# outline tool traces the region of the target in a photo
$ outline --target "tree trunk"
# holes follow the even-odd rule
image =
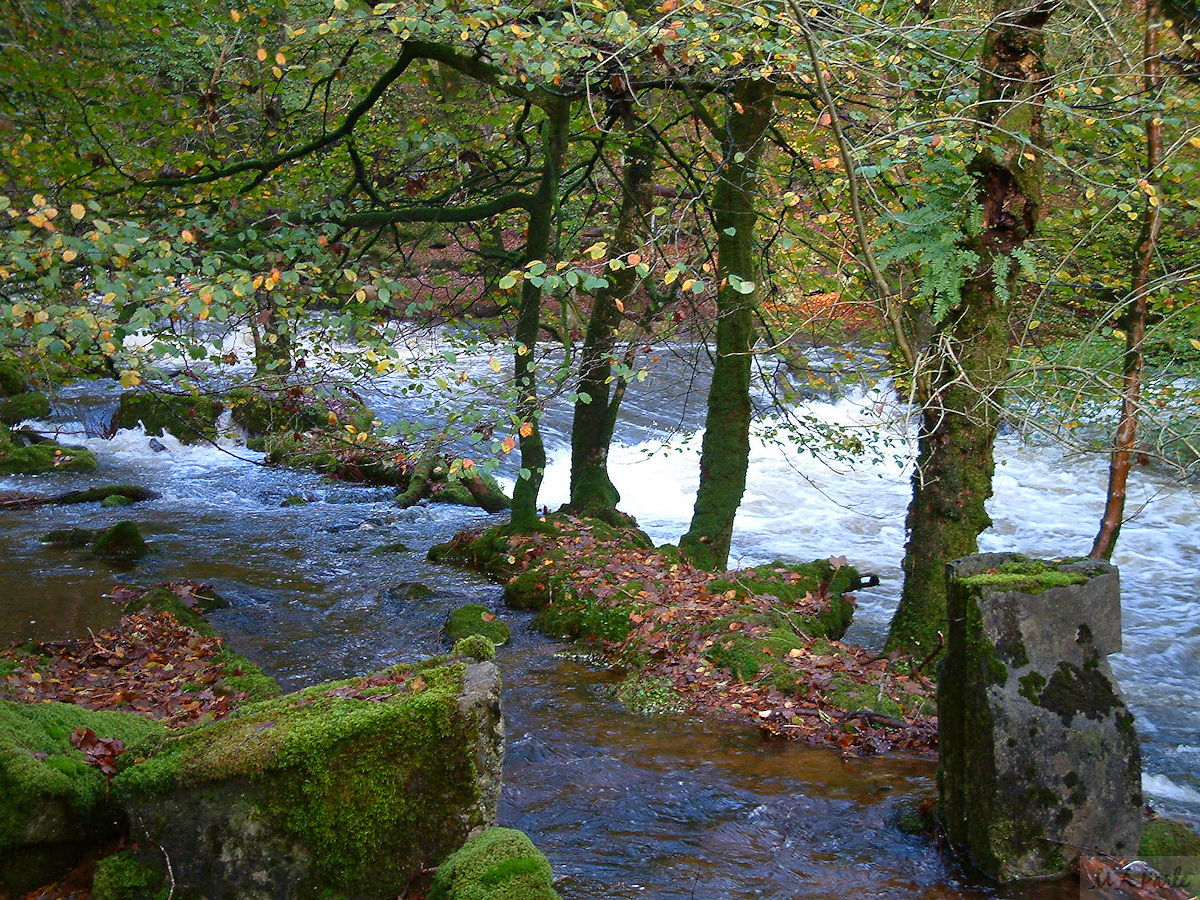
[[[640,280],[636,267],[627,265],[608,275],[608,286],[595,293],[579,362],[578,398],[575,404],[572,426],[570,498],[569,507],[576,514],[605,515],[615,510],[620,497],[610,478],[607,466],[609,450],[623,391],[610,391],[612,362],[623,304],[632,296]],[[623,175],[623,200],[610,249],[611,258],[623,258],[641,248],[641,222],[650,206],[655,157],[651,140],[635,136],[627,151]]]
[[[544,475],[546,454],[538,423],[539,408],[534,360],[541,310],[542,288],[526,278],[523,282],[520,310],[514,336],[516,343],[514,374],[517,391],[516,413],[520,421],[519,436],[522,466],[513,491],[512,526],[519,531],[535,530],[537,526],[537,498]],[[559,181],[567,144],[570,104],[567,99],[559,99],[548,107],[546,120],[543,126],[543,162],[539,186],[530,208],[526,249],[526,263],[537,260],[548,262],[552,248],[558,203]]]
[[[1148,286],[1162,221],[1161,207],[1157,190],[1163,158],[1162,122],[1152,109],[1147,115],[1145,125],[1147,160],[1144,178],[1146,185],[1146,207],[1132,265],[1131,292],[1123,322],[1126,333],[1121,412],[1115,437],[1115,449],[1111,457],[1106,502],[1099,530],[1090,553],[1093,558],[1110,559],[1122,525],[1131,460],[1135,452],[1144,364],[1143,344],[1149,303]],[[1147,99],[1154,99],[1160,90],[1161,78],[1158,50],[1158,3],[1154,0],[1146,0],[1145,41],[1143,68],[1143,81]]]
[[[981,152],[971,165],[982,214],[982,231],[965,243],[980,258],[979,266],[963,283],[959,302],[935,323],[931,344],[932,368],[928,375],[929,396],[922,410],[918,452],[907,521],[908,539],[903,565],[905,577],[900,604],[891,624],[887,647],[923,654],[935,651],[945,628],[945,565],[953,559],[978,551],[977,536],[991,524],[984,505],[992,493],[994,443],[1002,410],[1002,385],[1008,371],[1009,346],[1007,301],[1017,289],[1015,253],[1032,234],[1042,209],[1042,107],[1051,74],[1044,61],[1044,25],[1058,5],[1057,0],[994,0],[994,16],[986,35],[982,56],[979,101],[981,138],[995,148]]]
[[[713,199],[718,251],[718,277],[716,350],[701,453],[699,489],[689,530],[680,540],[680,549],[698,566],[712,570],[724,569],[728,561],[734,519],[744,492],[749,455],[751,353],[754,342],[754,312],[759,294],[759,261],[755,237],[757,178],[764,136],[772,118],[774,86],[766,80],[743,79],[734,85],[721,141],[725,163],[718,173]]]

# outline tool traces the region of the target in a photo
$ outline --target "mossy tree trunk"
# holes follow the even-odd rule
[[[722,143],[723,165],[716,175],[712,206],[717,233],[718,279],[716,343],[713,375],[708,397],[705,431],[701,451],[699,488],[689,531],[680,539],[680,549],[699,567],[720,571],[727,564],[735,516],[744,492],[749,455],[751,353],[754,342],[754,313],[759,295],[759,257],[755,237],[758,166],[773,110],[774,86],[766,80],[742,79],[730,91],[724,128],[715,133]]]
[[[573,415],[571,449],[570,510],[580,514],[602,514],[615,510],[620,497],[610,478],[607,464],[610,446],[624,388],[623,383],[612,388],[612,364],[616,347],[616,336],[624,305],[634,293],[641,278],[636,266],[626,266],[608,274],[608,285],[595,293],[579,362],[578,396]],[[655,155],[650,138],[635,134],[627,151],[622,179],[623,200],[608,254],[613,258],[626,258],[640,248],[642,241],[642,222],[651,204]]]
[[[1126,350],[1124,359],[1120,416],[1115,436],[1115,449],[1111,456],[1105,507],[1090,556],[1107,560],[1111,558],[1122,524],[1131,462],[1135,451],[1140,411],[1144,364],[1143,348],[1149,308],[1149,284],[1162,224],[1162,210],[1158,192],[1164,155],[1162,121],[1156,108],[1146,114],[1145,129],[1147,156],[1144,178],[1148,188],[1141,230],[1134,251],[1130,294],[1123,317],[1126,334]],[[1143,84],[1147,98],[1156,99],[1162,87],[1158,45],[1158,32],[1161,26],[1157,0],[1146,0],[1143,72]]]
[[[977,536],[992,523],[984,507],[992,492],[994,452],[1009,354],[1008,300],[1017,291],[1017,252],[1032,234],[1042,209],[1042,109],[1051,74],[1045,62],[1045,24],[1059,4],[1056,0],[995,0],[993,18],[987,32],[982,53],[978,113],[981,141],[990,146],[970,164],[983,219],[980,232],[964,242],[979,258],[978,266],[962,285],[960,300],[935,323],[930,349],[929,394],[922,410],[917,461],[913,476],[913,494],[908,513],[902,597],[889,632],[887,647],[925,655],[937,649],[946,621],[945,566],[950,560],[977,552]]]
[[[537,528],[537,499],[546,464],[546,453],[538,422],[539,409],[536,378],[535,351],[541,315],[542,287],[527,278],[523,281],[519,314],[514,336],[516,344],[514,370],[517,392],[516,413],[520,421],[519,440],[522,468],[513,490],[512,525],[519,532]],[[541,261],[548,263],[553,248],[558,206],[559,183],[567,144],[571,102],[564,98],[548,104],[543,125],[543,160],[538,189],[529,208],[528,235],[526,245],[526,262]]]
[[[255,296],[256,311],[251,320],[251,330],[255,351],[254,363],[257,376],[263,376],[273,374],[282,375],[292,371],[292,342],[287,323],[281,315],[269,290],[259,290]]]

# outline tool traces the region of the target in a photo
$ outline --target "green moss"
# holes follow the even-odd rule
[[[473,507],[478,505],[474,497],[463,483],[455,481],[446,481],[435,485],[429,496],[431,502],[447,503]]]
[[[387,555],[395,553],[407,552],[411,552],[411,548],[401,542],[393,542],[376,547],[370,551],[371,555]]]
[[[1053,570],[1046,570],[1038,572],[1019,571],[984,573],[962,579],[963,583],[970,587],[992,587],[1029,594],[1041,593],[1050,588],[1085,583],[1089,577],[1081,573],[1070,573]]]
[[[20,393],[0,400],[0,424],[13,425],[24,420],[43,418],[50,414],[50,404],[46,395],[40,392],[33,391]]]
[[[863,684],[843,675],[838,675],[832,679],[824,697],[827,702],[848,712],[861,711],[868,711],[895,718],[904,718],[904,709],[900,704],[889,696],[886,690],[875,684]]]
[[[225,647],[214,657],[214,663],[223,666],[223,671],[219,683],[229,690],[245,693],[247,702],[253,702],[275,698],[282,694],[282,689],[275,679],[267,675],[259,668],[243,656]]]
[[[612,688],[613,698],[632,712],[642,715],[653,715],[674,712],[684,712],[688,706],[675,690],[673,683],[668,678],[634,673],[629,675]]]
[[[131,852],[124,851],[100,860],[96,863],[90,900],[159,900],[170,892],[164,888],[162,875],[146,866]]]
[[[1200,870],[1200,835],[1185,823],[1167,818],[1159,818],[1147,823],[1143,831],[1139,852],[1141,857],[1194,857],[1196,866]]]
[[[438,867],[428,900],[557,900],[558,896],[553,887],[553,874],[549,863],[523,832],[505,828],[490,828],[468,842]]]
[[[143,425],[147,435],[161,436],[168,431],[184,444],[213,440],[217,438],[216,425],[224,406],[218,399],[201,396],[164,394],[157,392],[123,393],[114,422],[117,428],[130,429]]]
[[[511,637],[509,626],[497,618],[482,604],[467,604],[453,611],[449,616],[444,629],[444,635],[448,641],[454,642],[473,634],[483,635],[498,646],[508,643]]]
[[[1065,726],[1069,726],[1075,715],[1079,714],[1098,721],[1103,720],[1114,708],[1123,705],[1112,689],[1112,682],[1095,667],[1084,664],[1083,668],[1061,660],[1037,700],[1038,705],[1060,716]]]
[[[257,814],[311,849],[320,880],[334,889],[357,892],[389,872],[404,878],[429,861],[427,855],[477,823],[445,817],[445,808],[472,808],[479,801],[474,766],[474,735],[458,708],[464,664],[423,666],[406,684],[374,684],[357,678],[321,685],[274,700],[248,705],[231,717],[163,738],[151,758],[123,770],[112,786],[119,795],[160,795],[214,782],[247,781],[261,787]]]
[[[149,548],[143,539],[136,523],[129,521],[121,521],[101,533],[92,544],[92,555],[106,559],[121,561],[129,561],[141,558],[149,552]]]
[[[151,490],[133,485],[110,485],[72,492],[56,500],[56,505],[69,505],[93,502],[102,502],[112,496],[120,496],[132,501],[139,501],[156,499],[161,495]]]
[[[83,755],[70,744],[71,731],[77,726],[90,728],[100,737],[119,738],[128,745],[163,732],[162,725],[136,715],[112,711],[95,711],[57,702],[31,704],[0,700],[0,851],[34,840],[56,840],[48,809],[59,803],[72,816],[74,825],[86,831],[93,818],[98,815],[106,801],[106,779],[97,768],[85,764]]]
[[[28,371],[22,363],[11,359],[0,360],[0,396],[7,397],[23,392],[28,381]]]
[[[252,437],[291,432],[300,432],[336,426],[353,425],[357,431],[371,431],[374,416],[372,411],[360,402],[346,394],[319,393],[304,385],[290,385],[279,378],[260,385],[235,388],[226,395],[226,404],[231,408],[232,420]]]
[[[1019,691],[1020,695],[1024,697],[1036,705],[1040,702],[1040,695],[1047,682],[1044,676],[1040,673],[1036,671],[1032,671],[1023,676],[1019,680],[1020,687]]]
[[[486,661],[494,659],[496,652],[496,645],[486,636],[479,634],[473,634],[456,642],[453,649],[454,655],[474,659],[480,661]]]
[[[105,508],[114,508],[126,506],[136,502],[127,497],[117,494],[109,496],[102,500],[100,505]]]
[[[45,442],[23,446],[12,441],[4,427],[0,426],[0,475],[39,474],[52,471],[75,472],[90,472],[95,470],[98,464],[94,455],[86,449],[66,447],[52,442]]]

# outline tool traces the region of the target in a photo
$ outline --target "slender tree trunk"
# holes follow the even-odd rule
[[[983,46],[979,100],[981,137],[996,149],[982,152],[971,165],[982,212],[982,231],[966,243],[981,262],[962,287],[960,302],[934,325],[928,399],[923,407],[904,564],[905,581],[899,606],[891,624],[887,647],[925,654],[936,650],[945,627],[945,563],[978,550],[977,536],[991,524],[984,505],[992,494],[994,443],[1001,413],[1003,382],[1007,374],[1009,353],[1007,300],[1018,290],[1016,252],[1032,234],[1041,211],[1043,166],[1041,160],[1043,100],[1051,75],[1044,60],[1045,44],[1044,26],[1058,5],[1057,0],[994,0],[994,15]]]
[[[699,488],[689,531],[680,539],[680,548],[696,565],[715,571],[727,565],[735,516],[744,492],[749,456],[751,354],[754,342],[753,315],[760,292],[758,251],[755,240],[757,179],[764,135],[772,119],[774,88],[767,80],[744,79],[734,84],[721,140],[724,158],[714,191],[713,207],[718,243],[718,277],[716,350],[701,451]]]
[[[537,498],[544,475],[546,454],[538,422],[539,409],[534,358],[540,320],[542,289],[526,278],[523,283],[520,309],[514,336],[516,343],[514,374],[518,393],[516,412],[521,421],[519,436],[522,467],[514,488],[512,508],[512,526],[518,530],[534,530],[537,526]],[[538,189],[530,208],[525,261],[549,261],[557,216],[559,183],[566,148],[570,115],[570,102],[562,98],[549,107],[543,129],[543,167]]]
[[[251,330],[255,351],[255,372],[260,376],[273,374],[284,375],[290,372],[292,367],[292,342],[287,323],[281,318],[269,291],[258,291],[256,295],[256,312],[251,321]]]
[[[1131,292],[1124,318],[1126,334],[1121,412],[1115,436],[1115,449],[1111,456],[1105,509],[1089,556],[1106,560],[1110,559],[1122,525],[1130,467],[1136,444],[1144,366],[1143,348],[1149,299],[1148,285],[1162,222],[1160,198],[1157,190],[1163,155],[1162,122],[1153,110],[1146,115],[1145,128],[1147,159],[1144,180],[1146,184],[1146,207],[1132,265]],[[1158,48],[1159,10],[1157,0],[1146,0],[1145,41],[1143,68],[1143,83],[1147,98],[1155,98],[1160,90],[1161,76]]]
[[[602,516],[615,510],[620,497],[610,478],[607,465],[610,446],[623,391],[610,389],[612,362],[623,304],[632,296],[640,280],[636,267],[628,265],[608,275],[608,286],[595,293],[579,362],[578,398],[575,404],[572,427],[570,509],[577,513]],[[622,178],[623,200],[610,248],[610,257],[623,258],[640,249],[642,242],[641,222],[650,206],[655,157],[652,142],[635,135],[627,152]]]

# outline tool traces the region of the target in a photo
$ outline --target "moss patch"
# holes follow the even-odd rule
[[[138,391],[122,395],[114,423],[117,428],[128,429],[144,426],[146,434],[161,436],[168,431],[184,444],[216,440],[216,424],[223,409],[222,401],[209,397]]]
[[[498,646],[508,643],[511,637],[510,627],[500,620],[486,607],[480,604],[467,604],[453,611],[449,616],[444,629],[444,637],[452,643],[470,635],[477,634],[486,637]]]
[[[90,472],[95,470],[98,464],[94,455],[86,449],[67,447],[50,441],[24,446],[12,438],[5,427],[0,426],[0,475],[40,474],[53,471],[74,472]]]
[[[635,673],[626,677],[613,687],[612,694],[615,699],[630,711],[640,715],[653,715],[686,711],[687,705],[675,690],[674,683],[663,677]]]
[[[141,558],[149,552],[149,548],[142,537],[137,525],[131,521],[121,521],[99,534],[92,544],[92,555],[102,558],[119,561],[129,561]]]
[[[87,765],[84,755],[70,744],[70,735],[76,726],[91,728],[99,737],[118,738],[129,745],[164,732],[163,725],[133,714],[110,711],[96,711],[58,702],[30,704],[0,699],[0,852],[33,841],[61,840],[77,834],[84,835],[98,822],[106,803],[106,779],[97,768]]]
[[[12,425],[27,419],[43,418],[49,415],[51,407],[46,395],[36,391],[30,391],[17,394],[0,400],[0,424]]]
[[[163,876],[140,861],[132,852],[124,851],[99,860],[96,865],[90,900],[160,900],[168,895],[169,891],[163,884]]]
[[[553,888],[553,874],[548,861],[523,832],[505,828],[490,828],[471,840],[438,867],[428,900],[557,900],[558,895]]]

